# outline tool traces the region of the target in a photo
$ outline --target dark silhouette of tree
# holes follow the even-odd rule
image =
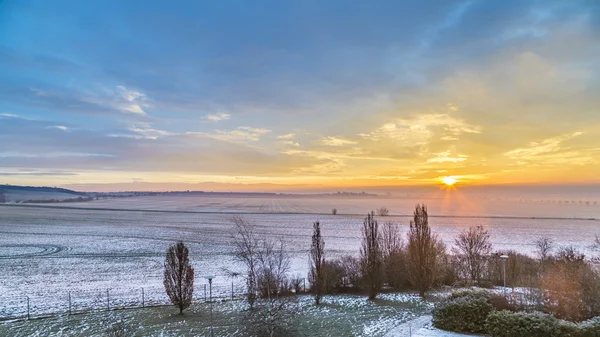
[[[180,309],[180,314],[182,314],[184,309],[188,308],[192,301],[194,277],[194,270],[191,266],[189,260],[189,250],[181,241],[168,248],[165,260],[164,280],[163,282],[167,294],[172,304],[176,306]]]
[[[361,260],[362,278],[368,293],[369,299],[375,299],[382,285],[382,255],[378,230],[378,223],[374,218],[374,214],[372,211],[363,222],[363,240],[360,253],[361,255]]]
[[[438,259],[438,255],[442,254],[441,250],[442,244],[438,244],[437,236],[431,233],[428,223],[428,215],[426,206],[424,205],[417,205],[414,212],[414,218],[410,223],[410,229],[408,235],[408,243],[409,265],[410,273],[413,285],[418,288],[420,296],[424,297],[426,291],[430,289],[435,281]]]
[[[314,292],[315,304],[318,305],[325,287],[324,282],[325,281],[324,272],[325,261],[324,252],[325,243],[321,234],[320,223],[318,221],[313,223],[313,231],[311,248],[310,253],[310,260],[311,264],[310,269],[310,280]]]
[[[492,246],[489,233],[481,226],[475,226],[461,232],[455,240],[455,248],[453,248],[454,255],[457,257],[466,275],[467,275],[474,281],[480,282],[483,273],[487,262],[492,250]]]

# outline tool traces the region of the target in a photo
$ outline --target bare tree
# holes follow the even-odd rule
[[[234,217],[232,220],[236,226],[236,233],[233,237],[236,259],[246,267],[245,275],[248,293],[247,298],[250,308],[247,321],[248,329],[252,329],[257,335],[275,336],[279,331],[284,334],[289,325],[289,319],[293,317],[294,307],[294,299],[287,295],[291,292],[292,281],[287,276],[290,266],[290,258],[283,240],[273,240],[262,237],[255,233],[252,225],[240,217]]]
[[[363,223],[363,240],[361,250],[361,261],[362,277],[370,299],[375,299],[382,285],[382,255],[377,221],[374,218],[373,212],[368,214]]]
[[[290,258],[283,240],[274,241],[266,239],[260,241],[259,251],[257,251],[256,280],[261,296],[258,300],[256,307],[251,314],[253,319],[251,323],[256,329],[258,334],[263,334],[271,337],[280,334],[287,335],[286,331],[290,328],[290,322],[296,309],[296,301],[294,297],[287,296],[291,290],[291,282],[288,282],[288,274],[290,266]]]
[[[551,253],[554,248],[554,242],[551,238],[545,237],[541,237],[537,239],[536,239],[534,243],[536,248],[536,253],[538,257],[542,263],[548,259],[551,255]]]
[[[399,225],[393,222],[389,222],[384,223],[382,233],[382,249],[383,259],[386,281],[389,286],[396,288],[406,286],[408,282],[407,263],[407,256],[400,230]]]
[[[389,209],[385,207],[381,207],[376,210],[378,216],[388,216],[389,214]]]
[[[247,288],[247,300],[252,310],[257,296],[256,268],[257,270],[257,254],[259,250],[260,242],[256,236],[252,227],[246,220],[239,216],[234,216],[231,220],[235,226],[236,230],[236,234],[232,237],[235,248],[234,257],[246,267],[245,277]]]
[[[455,240],[455,246],[453,249],[453,253],[458,259],[463,268],[464,272],[473,280],[479,283],[489,257],[492,251],[492,245],[490,241],[490,233],[481,226],[475,226],[461,232]]]
[[[410,223],[410,227],[408,235],[409,268],[413,285],[417,287],[421,297],[425,297],[425,292],[431,288],[436,278],[436,272],[439,252],[440,245],[435,234],[432,234],[428,222],[428,215],[426,206],[424,205],[417,205],[414,212],[414,218]]]
[[[324,251],[325,243],[321,234],[320,223],[319,221],[313,223],[313,231],[311,248],[310,253],[310,273],[309,278],[314,292],[315,304],[318,305],[320,301],[324,288],[324,270],[325,262]]]
[[[167,294],[172,304],[176,306],[180,309],[180,314],[182,314],[184,309],[188,308],[192,301],[194,277],[194,270],[191,266],[189,260],[189,250],[181,241],[168,248],[165,260],[164,280],[163,282]]]

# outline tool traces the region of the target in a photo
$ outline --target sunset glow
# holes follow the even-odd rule
[[[312,189],[335,190],[441,184],[454,185],[451,174],[469,186],[495,184],[600,183],[600,118],[598,101],[600,65],[597,61],[598,23],[590,4],[570,0],[557,7],[530,1],[513,12],[498,10],[496,2],[441,2],[422,5],[399,1],[381,7],[342,2],[343,12],[317,2],[301,5],[262,6],[253,3],[239,13],[223,2],[188,2],[170,12],[159,6],[135,6],[129,2],[68,3],[7,1],[0,11],[0,184],[60,186],[82,190],[295,190]],[[82,16],[95,24],[81,26]],[[305,25],[319,18],[308,30]]]
[[[453,177],[449,176],[451,177],[444,177],[442,178],[442,182],[447,186],[453,186],[457,181],[457,179]]]

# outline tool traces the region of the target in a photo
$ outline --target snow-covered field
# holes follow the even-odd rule
[[[312,223],[321,220],[328,255],[358,254],[363,216],[346,214],[362,214],[373,208],[386,206],[395,214],[410,214],[415,202],[401,199],[309,198],[257,198],[142,197],[101,200],[80,204],[81,208],[33,207],[0,206],[0,316],[23,315],[27,309],[26,295],[30,297],[30,309],[35,315],[67,311],[70,291],[72,310],[103,309],[107,304],[111,306],[140,305],[143,287],[145,304],[166,302],[162,286],[162,276],[164,253],[168,245],[182,239],[190,246],[192,262],[198,275],[212,274],[217,276],[212,287],[214,296],[231,296],[231,280],[227,278],[224,269],[239,270],[232,258],[232,234],[231,213],[246,212],[243,216],[257,226],[257,231],[271,237],[285,238],[293,258],[292,275],[306,276]],[[468,201],[462,206],[457,202],[428,200],[431,215],[443,214],[451,216],[429,218],[434,230],[449,246],[460,231],[474,225],[482,225],[490,231],[495,248],[508,248],[527,253],[533,252],[533,241],[540,236],[552,237],[560,245],[573,245],[589,253],[594,234],[600,234],[600,220],[566,219],[572,217],[584,218],[597,217],[599,206],[574,204],[546,204],[497,202],[493,217],[472,217],[476,211],[460,217],[463,208],[478,209],[481,214],[487,202]],[[389,216],[381,220],[396,222],[407,232],[409,216]],[[205,280],[198,276],[196,283],[198,297],[203,297]],[[236,295],[242,292],[241,280],[234,280]],[[335,206],[341,215],[335,216],[328,214]],[[496,216],[505,213],[526,218]],[[564,218],[556,218],[558,210],[565,213]]]

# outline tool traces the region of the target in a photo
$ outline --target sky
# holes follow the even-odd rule
[[[258,190],[434,185],[451,176],[463,185],[510,184],[583,184],[600,183],[600,0],[421,1],[86,1],[4,0],[0,2],[0,184],[67,186],[81,190],[171,190],[175,189]]]

